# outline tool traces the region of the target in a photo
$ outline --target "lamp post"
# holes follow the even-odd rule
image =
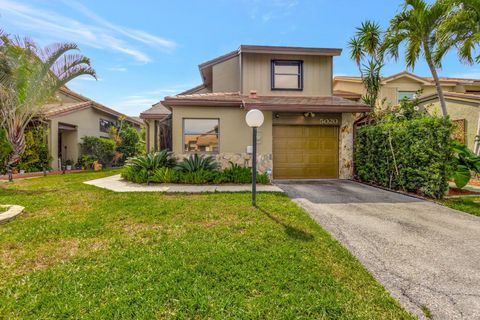
[[[252,206],[256,206],[256,156],[257,134],[257,128],[263,124],[264,120],[264,115],[259,109],[253,109],[246,113],[246,118],[245,118],[247,125],[253,129],[253,138],[252,167]]]

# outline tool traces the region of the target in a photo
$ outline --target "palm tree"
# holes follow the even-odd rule
[[[446,6],[448,7],[446,19],[442,22],[439,28],[439,33],[440,45],[435,55],[435,59],[438,63],[445,53],[453,47],[458,47],[458,54],[461,61],[469,64],[480,63],[480,54],[474,57],[474,51],[480,47],[480,1],[476,0],[444,0]]]
[[[380,50],[381,46],[383,33],[378,23],[367,20],[358,27],[355,35],[349,42],[350,54],[350,58],[355,61],[359,70],[366,92],[362,97],[363,102],[375,108],[380,90],[381,88],[381,70],[383,66],[383,56]]]
[[[404,10],[398,14],[390,21],[390,25],[387,30],[381,50],[387,53],[397,61],[399,57],[399,48],[402,43],[406,45],[405,59],[407,67],[413,69],[421,54],[425,58],[435,83],[443,116],[447,116],[446,104],[443,92],[437,71],[437,68],[441,67],[440,61],[442,57],[434,58],[434,54],[439,47],[439,43],[437,35],[438,30],[445,17],[446,11],[446,7],[443,1],[437,1],[433,4],[429,4],[424,0],[405,0],[404,6]]]
[[[32,119],[38,115],[43,105],[52,100],[58,90],[71,80],[81,75],[89,75],[96,78],[96,73],[90,65],[90,60],[82,55],[78,54],[66,54],[72,50],[78,50],[77,45],[72,43],[53,44],[43,49],[38,47],[34,42],[28,39],[13,38],[0,33],[0,115],[2,120],[0,124],[6,131],[8,140],[12,146],[12,151],[6,161],[7,169],[18,162],[25,149],[25,129]]]

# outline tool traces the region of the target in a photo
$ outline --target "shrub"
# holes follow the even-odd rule
[[[146,177],[145,182],[150,182],[150,178],[152,178],[157,170],[163,167],[171,168],[175,165],[176,161],[172,153],[165,150],[158,152],[150,153],[144,156],[133,157],[128,159],[126,163],[126,167],[130,167],[129,172],[134,171],[140,172],[141,177]]]
[[[215,160],[212,156],[207,156],[194,154],[184,159],[179,163],[177,164],[176,169],[182,172],[194,172],[202,170],[205,171],[213,171],[218,169],[218,165]]]
[[[10,143],[8,141],[6,137],[6,133],[4,129],[0,128],[0,173],[2,173],[6,171],[5,165],[7,158],[11,152],[12,151],[12,147]]]
[[[173,169],[174,168],[165,167],[161,167],[155,171],[153,176],[151,179],[152,182],[165,183],[177,183],[179,180],[179,172]]]
[[[451,142],[452,124],[450,120],[427,115],[419,112],[413,114],[411,110],[412,101],[402,105],[409,108],[392,111],[376,123],[364,126],[357,130],[355,145],[355,167],[357,176],[360,180],[390,188],[414,192],[433,198],[442,198],[448,187],[448,180],[451,168],[452,153]]]
[[[475,174],[480,174],[480,156],[478,156],[469,149],[463,144],[457,141],[453,141],[452,146],[455,154],[453,160],[453,178],[455,183],[458,188],[463,188],[470,181],[472,172]]]
[[[25,151],[21,156],[19,163],[16,167],[20,170],[24,170],[27,172],[32,172],[41,171],[45,169],[50,169],[51,157],[49,153],[48,148],[46,141],[47,135],[47,129],[43,126],[37,126],[39,127],[30,128],[25,131],[25,139],[26,147]]]
[[[144,170],[137,170],[134,168],[129,166],[125,166],[122,171],[121,175],[123,179],[133,182],[138,183],[144,183],[148,182],[149,177],[146,171]]]
[[[113,140],[105,138],[101,138],[90,136],[86,136],[82,138],[81,149],[81,154],[91,156],[105,167],[111,164],[113,160],[115,153],[115,143]]]
[[[251,168],[245,167],[243,167],[230,161],[230,167],[225,169],[223,172],[224,177],[227,182],[240,183],[251,183],[252,179],[252,172]]]
[[[153,160],[154,156],[150,154],[150,161],[148,156],[129,159],[122,173],[122,177],[127,180],[138,183],[147,183],[151,182],[164,183],[203,184],[241,183],[251,183],[251,169],[242,167],[235,164],[231,163],[229,168],[222,171],[216,171],[209,169],[202,168],[199,164],[196,171],[181,171],[176,168],[172,168],[172,163],[167,161],[168,165],[159,165],[157,161]],[[257,182],[261,184],[269,184],[269,179],[268,175],[259,173],[257,176]],[[172,153],[167,153],[170,158]],[[209,166],[204,167],[211,168]]]

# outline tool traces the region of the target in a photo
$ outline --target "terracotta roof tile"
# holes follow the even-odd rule
[[[370,107],[364,104],[356,102],[336,96],[257,96],[255,99],[245,95],[241,95],[237,92],[218,92],[216,93],[207,93],[199,94],[181,95],[166,97],[162,103],[168,107],[177,106],[234,106],[243,107],[248,110],[249,109],[256,108],[267,111],[279,111],[332,112],[364,112],[371,111]]]

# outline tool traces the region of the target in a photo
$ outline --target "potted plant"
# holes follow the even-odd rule
[[[72,167],[74,163],[73,160],[69,159],[65,161],[66,170],[70,171],[71,169],[72,171]]]

